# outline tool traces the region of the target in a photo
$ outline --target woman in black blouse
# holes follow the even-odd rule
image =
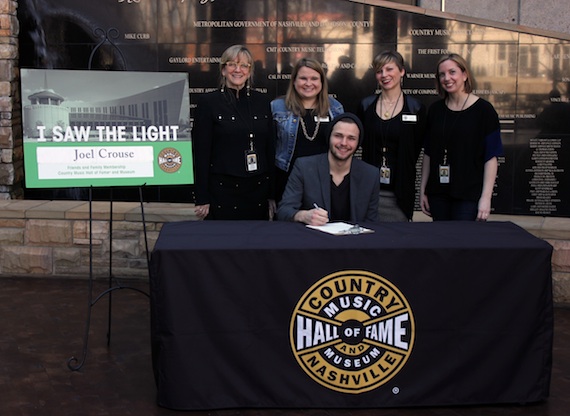
[[[253,58],[249,50],[241,45],[235,45],[228,48],[222,55],[220,60],[221,78],[220,89],[202,95],[197,104],[192,132],[195,180],[196,214],[199,219],[232,220],[265,220],[272,219],[275,208],[273,197],[274,135],[269,100],[261,93],[251,89],[251,81],[253,77]]]
[[[474,79],[466,60],[458,54],[452,53],[441,58],[436,67],[437,90],[443,98],[431,104],[428,112],[420,191],[420,202],[423,213],[432,217],[434,221],[447,220],[463,221],[467,220],[486,221],[491,213],[491,204],[498,168],[498,158],[503,155],[499,117],[492,104],[488,101],[474,94]]]
[[[364,138],[362,148],[362,159],[378,168],[381,174],[380,185],[379,220],[383,222],[411,221],[414,212],[415,194],[416,165],[421,148],[426,120],[426,108],[420,101],[404,93],[402,89],[403,78],[405,74],[404,60],[401,54],[396,51],[384,51],[375,57],[372,63],[380,93],[365,98],[360,105],[359,112],[364,128]]]

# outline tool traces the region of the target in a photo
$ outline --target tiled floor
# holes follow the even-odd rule
[[[148,298],[132,290],[113,291],[112,332],[111,345],[108,349],[106,337],[108,297],[103,297],[93,308],[87,358],[80,371],[75,372],[68,370],[67,361],[73,355],[81,357],[87,307],[88,282],[41,279],[18,279],[0,278],[0,415],[12,416],[25,415],[41,416],[92,415],[177,415],[181,414],[227,416],[289,415],[374,416],[400,415],[405,416],[570,416],[570,309],[556,308],[555,319],[554,359],[550,398],[545,402],[528,406],[500,406],[398,409],[342,410],[263,410],[238,410],[179,412],[158,407],[155,402],[156,391],[152,373],[150,353],[149,304]],[[104,289],[106,282],[97,282],[92,293],[97,295]],[[147,289],[143,283],[130,283],[141,289]]]

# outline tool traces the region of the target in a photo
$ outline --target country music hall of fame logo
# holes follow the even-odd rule
[[[158,155],[158,162],[159,166],[164,172],[169,173],[173,173],[179,170],[182,164],[182,158],[181,154],[177,149],[171,148],[164,148]]]
[[[319,280],[301,297],[294,310],[290,324],[290,339],[292,350],[299,365],[313,380],[330,389],[344,393],[357,394],[375,389],[389,381],[403,368],[412,351],[415,335],[415,323],[410,305],[398,288],[384,278],[371,272],[358,270],[347,270],[331,274]]]

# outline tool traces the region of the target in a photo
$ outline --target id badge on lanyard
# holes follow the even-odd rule
[[[439,182],[442,184],[446,184],[450,183],[450,166],[448,165],[439,165]]]
[[[250,147],[249,149],[245,151],[245,156],[246,168],[247,172],[254,172],[258,170],[258,159],[257,154],[254,148],[253,137],[253,133],[250,133]]]
[[[391,175],[391,171],[390,167],[384,165],[380,167],[380,183],[383,184],[390,184]]]
[[[248,172],[253,172],[257,171],[258,167],[257,155],[254,151],[248,150],[245,152],[246,162],[246,168]]]

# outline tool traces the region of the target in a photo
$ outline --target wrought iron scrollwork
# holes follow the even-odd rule
[[[97,53],[103,53],[103,48],[107,45],[111,47],[111,51],[117,53],[120,58],[122,67],[121,70],[126,70],[126,60],[123,54],[120,49],[115,43],[114,41],[119,38],[119,30],[115,28],[110,28],[106,30],[106,31],[100,28],[95,28],[93,32],[95,37],[99,39],[99,41],[95,46],[92,51],[89,58],[88,65],[88,69],[92,69],[93,61],[94,58]],[[114,57],[114,53],[109,54],[110,59]],[[108,66],[116,66],[111,64]],[[114,65],[114,58],[113,63]]]

